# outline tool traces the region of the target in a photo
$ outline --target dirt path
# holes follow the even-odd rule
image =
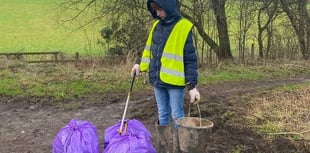
[[[95,94],[66,103],[77,103],[82,104],[82,108],[74,110],[65,110],[57,108],[53,103],[53,99],[49,98],[25,97],[18,97],[0,96],[0,153],[44,153],[51,152],[51,144],[59,129],[66,125],[72,118],[91,121],[97,128],[100,139],[102,145],[103,133],[106,128],[116,123],[121,117],[127,94],[126,92],[120,92],[118,93],[108,93],[104,95]],[[235,110],[233,102],[231,101],[232,97],[240,96],[249,93],[254,94],[260,91],[267,90],[284,85],[301,83],[310,79],[310,76],[286,79],[261,81],[248,81],[214,84],[199,87],[202,96],[202,100],[200,104],[202,111],[202,117],[210,119],[216,124],[208,141],[209,145],[205,152],[221,152],[219,153],[233,152],[237,147],[243,152],[247,152],[251,153],[256,152],[310,152],[309,146],[309,142],[293,142],[287,139],[281,137],[267,141],[263,136],[256,134],[249,129],[241,125],[235,125],[229,121],[229,118],[222,118],[225,112]],[[153,94],[151,90],[139,91],[134,90],[127,115],[128,118],[135,118],[139,120],[153,133],[154,129],[153,124],[157,117],[155,104]],[[245,103],[248,97],[241,97],[239,103]],[[185,100],[188,101],[188,96]]]

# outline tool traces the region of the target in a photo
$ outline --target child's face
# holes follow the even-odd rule
[[[158,17],[159,17],[163,20],[166,16],[166,15],[165,11],[161,8],[157,9],[155,9],[156,12]]]
[[[163,20],[166,16],[166,12],[163,10],[165,9],[163,9],[156,4],[155,3],[151,3],[151,7],[156,11],[157,16],[161,18]]]

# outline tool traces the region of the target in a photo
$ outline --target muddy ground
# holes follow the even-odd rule
[[[68,110],[57,107],[53,99],[48,97],[44,98],[32,97],[20,97],[0,96],[0,153],[46,153],[51,152],[51,144],[58,131],[64,126],[73,118],[91,121],[97,128],[100,139],[101,149],[103,146],[103,136],[104,130],[118,121],[121,117],[127,95],[127,91],[112,93],[87,95],[82,98],[65,102],[71,104],[77,103],[82,104],[81,108]],[[209,144],[205,152],[216,153],[242,152],[253,153],[305,153],[310,152],[309,146],[309,142],[293,140],[280,136],[270,139],[261,134],[254,133],[251,128],[247,127],[245,123],[232,121],[227,114],[227,112],[234,112],[242,116],[242,112],[238,113],[238,108],[247,102],[252,96],[271,89],[284,85],[301,83],[310,79],[310,76],[276,80],[254,81],[230,82],[198,86],[202,96],[200,105],[202,113],[202,117],[212,120],[215,125],[210,136],[205,142]],[[143,91],[134,90],[131,97],[127,117],[131,119],[135,118],[141,121],[153,134],[154,130],[153,124],[156,119],[156,108],[153,95],[151,88]],[[194,111],[193,116],[197,115],[197,111]],[[185,101],[189,101],[187,95]]]

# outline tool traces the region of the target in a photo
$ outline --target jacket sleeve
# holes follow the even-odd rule
[[[197,57],[194,45],[193,46],[192,32],[192,30],[188,35],[188,37],[184,47],[184,66],[186,86],[190,89],[194,88],[197,85],[198,81],[198,68]]]

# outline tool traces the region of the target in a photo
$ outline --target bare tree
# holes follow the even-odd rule
[[[216,16],[217,25],[219,38],[219,50],[216,51],[217,55],[220,60],[227,59],[232,59],[233,57],[231,52],[230,43],[228,32],[228,28],[225,10],[225,4],[227,0],[211,0],[215,16]]]
[[[265,53],[264,51],[263,38],[263,32],[269,29],[267,29],[271,23],[276,17],[277,9],[278,3],[277,5],[277,0],[273,1],[268,0],[264,0],[263,3],[262,7],[259,8],[258,13],[257,21],[258,27],[258,35],[257,40],[258,38],[259,51],[259,55],[262,59],[263,58],[265,54],[269,52],[269,50],[268,49]],[[268,33],[267,41],[268,46],[267,49],[269,48],[272,34],[270,30]],[[264,11],[267,15],[267,20],[263,25],[262,20],[262,15]]]
[[[189,2],[187,1],[181,1],[181,6],[185,9],[181,9],[181,11],[182,15],[192,21],[198,32],[202,38],[211,48],[216,54],[219,60],[221,60],[232,59],[233,57],[231,52],[229,39],[228,30],[225,11],[225,6],[226,0],[211,0],[210,6],[214,13],[217,25],[217,29],[219,38],[218,39],[219,44],[209,35],[211,34],[206,33],[205,28],[204,15],[206,12],[207,8],[200,7],[200,9],[194,9],[187,4],[196,4],[198,3],[194,0]],[[205,1],[200,1],[202,2],[197,4],[206,3],[206,1]],[[209,6],[207,5],[199,5],[202,6]],[[186,3],[187,5],[184,4]]]
[[[245,50],[247,39],[247,34],[250,29],[254,23],[254,21],[253,19],[255,14],[256,9],[254,9],[255,3],[257,2],[253,1],[243,0],[239,0],[239,19],[238,17],[239,23],[239,28],[237,32],[238,41],[239,57],[242,61],[243,62],[244,62],[245,54]]]
[[[142,52],[143,48],[148,32],[153,20],[146,9],[146,1],[136,0],[127,1],[121,0],[65,0],[61,5],[64,9],[76,13],[65,21],[72,22],[77,19],[83,19],[83,13],[93,13],[94,17],[90,20],[84,22],[82,26],[90,23],[99,21],[103,23],[102,35],[108,38],[109,46],[118,45],[126,50],[135,50]],[[240,13],[243,17],[240,18],[239,37],[239,56],[243,58],[247,39],[247,33],[250,29],[253,20],[249,19],[249,14],[248,3],[259,4],[263,4],[258,10],[257,18],[258,30],[257,38],[259,46],[259,56],[263,57],[269,54],[269,49],[272,44],[271,38],[273,37],[273,33],[276,28],[271,25],[278,12],[278,2],[281,2],[281,6],[291,22],[297,36],[302,54],[304,59],[308,59],[310,55],[309,46],[309,28],[310,21],[306,6],[306,0],[265,0],[261,1],[255,0],[250,1],[241,0],[230,3],[240,2]],[[208,44],[209,48],[214,52],[219,60],[234,59],[231,50],[230,38],[228,30],[227,16],[225,12],[227,0],[180,0],[180,10],[182,15],[192,21],[196,30],[200,37],[195,44],[201,46],[202,50],[205,48],[204,43]],[[264,48],[264,32],[267,32],[267,40]],[[201,57],[203,60],[203,51]],[[100,20],[104,17],[104,21]]]
[[[297,36],[299,42],[300,48],[303,58],[303,59],[308,60],[310,56],[310,19],[309,14],[307,10],[307,0],[280,0],[284,12],[285,12],[289,19],[294,29]]]
[[[71,16],[62,22],[73,22],[77,20],[85,20],[81,23],[81,27],[88,25],[95,22],[99,22],[103,23],[102,27],[101,34],[108,44],[108,50],[117,54],[123,54],[131,50],[142,52],[144,47],[148,29],[151,18],[149,14],[146,9],[146,1],[136,0],[127,1],[119,0],[66,0],[59,5],[64,11],[73,12],[73,16]],[[84,19],[82,14],[86,14],[93,13],[91,18]]]
[[[212,53],[216,50],[218,50],[219,47],[216,41],[217,41],[218,36],[214,37],[214,34],[216,25],[214,25],[215,21],[214,14],[212,11],[212,7],[209,1],[201,0],[184,0],[180,1],[180,11],[182,15],[183,16],[192,21],[195,27],[194,30],[195,46],[198,51],[199,49],[198,53],[201,53],[199,63],[204,64],[205,58],[207,59],[206,63],[210,66],[213,61],[212,57]]]

